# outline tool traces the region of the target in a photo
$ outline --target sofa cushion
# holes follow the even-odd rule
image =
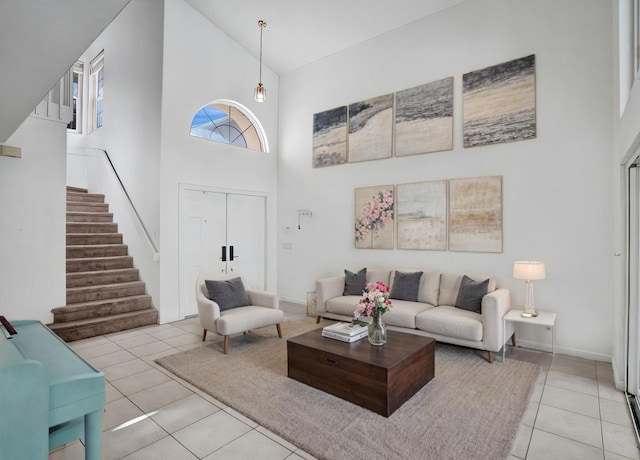
[[[327,312],[337,314],[353,317],[356,307],[361,297],[360,295],[356,296],[344,296],[334,297],[326,300],[325,304]]]
[[[416,316],[416,327],[426,332],[454,338],[478,342],[482,341],[483,337],[483,333],[482,316],[478,313],[473,312],[450,306],[441,306],[426,310],[420,313]]]
[[[209,299],[217,303],[221,311],[233,308],[251,305],[242,281],[240,277],[227,280],[205,280],[208,296]]]
[[[394,275],[393,283],[389,297],[392,299],[403,300],[417,302],[420,282],[423,272],[415,272],[407,273],[395,271]]]
[[[367,269],[363,268],[356,273],[350,271],[345,269],[345,285],[343,295],[361,295],[365,287],[366,283],[366,277]]]
[[[440,277],[440,290],[437,305],[441,305],[454,306],[458,296],[459,290],[463,275],[442,273]],[[489,278],[488,288],[487,293],[493,292],[496,288],[495,278],[491,277],[472,275],[472,274],[468,277],[475,281],[482,281]]]
[[[423,272],[420,281],[417,300],[419,302],[427,303],[433,305],[438,305],[438,298],[440,287],[440,272]],[[395,270],[391,272],[388,286],[393,289],[394,280],[396,271]],[[403,270],[404,273],[414,273],[416,270]]]
[[[382,282],[390,288],[391,287],[390,282],[390,275],[392,272],[391,270],[375,269],[368,269],[366,275],[367,283],[376,282]]]
[[[418,302],[414,302],[402,300],[392,300],[392,307],[383,316],[384,323],[391,326],[404,327],[414,329],[416,328],[416,315],[426,310],[434,308],[434,306],[429,304]]]
[[[456,307],[471,311],[478,313],[481,313],[482,298],[487,294],[489,279],[482,281],[474,281],[465,274],[462,279],[455,305]]]

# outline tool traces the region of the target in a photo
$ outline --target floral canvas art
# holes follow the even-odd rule
[[[394,239],[394,190],[392,185],[382,186],[359,188],[355,190],[355,247],[367,249],[393,249]]]

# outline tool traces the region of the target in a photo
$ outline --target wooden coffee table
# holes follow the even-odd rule
[[[366,338],[353,343],[347,343],[322,336],[320,328],[287,340],[288,376],[301,382],[388,417],[425,385],[434,377],[434,365],[435,341],[431,338],[388,330],[388,342],[382,346],[372,346]]]

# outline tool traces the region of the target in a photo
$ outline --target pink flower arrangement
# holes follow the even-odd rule
[[[356,219],[355,228],[355,238],[357,242],[368,237],[371,231],[380,229],[393,220],[393,206],[394,198],[392,189],[379,192],[373,196],[371,201],[365,204],[362,211],[362,218]]]
[[[381,315],[393,306],[389,296],[389,289],[383,282],[373,282],[366,285],[366,286],[354,312],[354,318],[358,318],[362,315],[368,316]]]

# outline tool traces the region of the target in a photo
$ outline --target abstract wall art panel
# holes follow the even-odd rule
[[[394,241],[394,189],[393,185],[387,185],[355,189],[355,247],[366,249],[393,249]]]
[[[403,156],[449,150],[453,149],[453,76],[444,79],[401,91],[396,93],[395,132],[395,156]]]
[[[447,207],[446,195],[447,185],[446,180],[438,181],[404,184],[396,185],[397,240],[397,249],[436,250],[446,251],[447,247],[447,221],[446,217]]]
[[[391,158],[392,153],[393,129],[393,106],[394,94],[383,95],[349,105],[348,158],[349,163],[387,158]]]
[[[449,251],[485,252],[498,253],[502,252],[502,176],[471,178],[449,180]]]
[[[468,73],[463,75],[463,139],[464,147],[470,147],[536,138],[535,55],[531,55]]]
[[[347,105],[322,112],[313,115],[313,166],[314,168],[347,163]]]

